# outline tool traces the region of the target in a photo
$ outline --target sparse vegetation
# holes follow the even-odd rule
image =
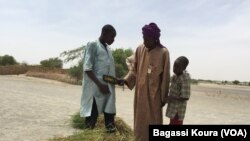
[[[28,71],[28,67],[24,65],[11,65],[7,66],[0,66],[0,75],[13,75],[24,74]]]
[[[17,62],[13,56],[7,55],[3,55],[5,56],[0,56],[0,66],[4,66],[13,65],[17,64]]]
[[[54,68],[62,68],[63,66],[63,61],[57,57],[55,58],[51,58],[44,60],[40,61],[40,63],[43,67]]]
[[[78,63],[78,65],[71,67],[68,71],[68,73],[69,75],[77,80],[80,85],[83,77],[83,63],[81,59]]]
[[[198,85],[199,81],[195,79],[191,79],[191,84]]]
[[[122,78],[123,77],[127,74],[128,70],[128,68],[126,64],[126,58],[132,55],[133,54],[133,50],[131,49],[125,49],[125,50],[121,48],[117,49],[116,49],[112,51],[112,53],[115,63],[116,75],[118,78]]]
[[[65,51],[60,54],[60,56],[64,58],[64,62],[66,63],[76,60],[78,61],[78,64],[70,68],[69,67],[68,73],[71,77],[75,78],[79,83],[80,84],[82,79],[83,73],[83,51],[85,47],[86,46],[83,46],[79,47],[75,49]]]
[[[27,62],[18,63],[13,56],[8,55],[0,56],[0,75],[11,75],[26,74],[29,76],[44,78],[56,80],[72,84],[81,84],[82,79],[83,75],[83,64],[82,59],[85,46],[81,46],[81,47],[74,49],[62,52],[59,57],[63,57],[65,63],[77,60],[78,64],[68,69],[62,69],[63,61],[57,57],[55,58],[48,58],[50,59],[40,61],[41,65],[30,66]],[[119,79],[123,77],[127,74],[128,69],[126,63],[126,58],[133,54],[133,49],[125,49],[119,48],[112,51],[113,57],[115,61],[116,75]],[[231,81],[224,80],[222,81],[212,80],[196,79],[192,79],[191,82],[194,86],[200,83],[205,83],[229,85],[235,84],[234,85],[250,86],[250,82],[241,82],[237,80]]]
[[[73,84],[79,84],[79,83],[76,79],[71,77],[72,76],[69,76],[67,72],[68,72],[68,70],[56,68],[48,68],[37,66],[30,66],[27,72],[26,73],[27,76],[29,76],[43,78],[54,80],[55,80],[68,83]]]
[[[236,85],[237,85],[241,82],[237,80],[236,80],[235,79],[232,83]]]
[[[228,84],[228,81],[225,80],[225,81],[220,82],[225,85]]]
[[[103,116],[99,116],[96,126],[96,128],[92,130],[84,129],[84,118],[81,118],[79,113],[76,113],[76,114],[72,116],[72,126],[77,129],[78,129],[82,130],[78,132],[71,136],[67,137],[58,137],[51,140],[49,141],[134,141],[133,133],[132,129],[121,119],[122,118],[116,117],[115,121],[117,129],[117,132],[113,133],[105,133],[104,126],[104,118]]]
[[[77,80],[81,80],[82,79],[83,67],[82,61],[83,53],[85,46],[82,46],[75,49],[70,50],[62,52],[59,56],[64,57],[64,62],[67,63],[71,61],[76,60],[79,62],[76,66],[70,68],[69,71],[69,75],[77,79]],[[126,63],[126,58],[132,55],[133,54],[133,50],[131,49],[124,49],[120,48],[112,51],[112,54],[115,62],[116,74],[117,77],[120,78],[126,75],[126,74],[128,70]]]

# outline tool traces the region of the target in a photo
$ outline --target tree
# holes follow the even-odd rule
[[[117,77],[121,76],[120,77],[122,76],[127,72],[121,64],[115,64],[116,74]]]
[[[83,68],[82,59],[84,50],[86,46],[82,45],[84,46],[79,47],[75,49],[65,51],[60,54],[61,57],[64,57],[64,62],[67,63],[76,60],[79,62],[76,66],[70,68],[69,71],[69,75],[75,77],[80,80],[81,78],[82,80],[82,75],[79,75],[79,73],[83,74]],[[124,49],[120,48],[112,51],[112,54],[115,62],[116,74],[117,77],[122,77],[127,73],[128,69],[126,63],[126,59],[127,57],[132,55],[133,54],[133,50],[131,49]]]
[[[132,55],[133,54],[133,50],[131,49],[127,49],[124,51],[126,56],[128,57]]]
[[[61,57],[65,57],[64,60],[65,63],[67,63],[77,59],[78,60],[80,61],[81,60],[83,55],[82,53],[85,47],[84,45],[75,49],[65,51],[60,54]]]
[[[40,63],[43,67],[56,68],[62,68],[63,66],[63,61],[57,57],[55,58],[50,58],[46,60],[42,60]]]
[[[234,79],[233,84],[238,85],[240,82],[241,81],[235,80]]]
[[[0,56],[0,65],[4,66],[9,65],[13,65],[17,64],[17,63],[14,57],[9,55],[3,55],[5,56]]]
[[[117,49],[116,49],[112,51],[112,54],[115,62],[116,76],[120,78],[125,76],[128,71],[128,68],[126,64],[126,58],[132,55],[133,54],[133,50],[131,49],[125,49],[125,50],[121,48]]]
[[[228,83],[226,79],[225,81],[222,81],[222,84],[226,85]]]
[[[82,47],[79,47],[75,49],[65,51],[60,54],[61,57],[64,57],[64,62],[66,63],[71,62],[75,60],[79,61],[78,62],[78,64],[74,66],[69,68],[68,73],[71,77],[73,77],[77,79],[77,81],[80,81],[82,79],[83,75],[83,60],[82,55],[83,57],[83,51],[85,48],[85,46],[80,46]]]
[[[250,86],[250,82],[249,81],[248,86]]]
[[[78,81],[82,80],[83,74],[83,64],[82,60],[78,62],[78,65],[71,67],[68,71],[69,75],[77,79],[77,81]]]

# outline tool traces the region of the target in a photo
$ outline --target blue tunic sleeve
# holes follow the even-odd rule
[[[92,43],[88,43],[85,49],[84,54],[83,69],[83,71],[88,71],[93,70],[94,62],[95,62],[96,52],[97,46],[95,42],[90,42]]]

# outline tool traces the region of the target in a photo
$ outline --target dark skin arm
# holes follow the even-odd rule
[[[187,98],[178,97],[172,96],[168,96],[168,100],[177,100],[184,101],[189,99]]]
[[[109,89],[107,85],[103,84],[100,82],[92,71],[86,71],[86,73],[90,78],[93,82],[94,80],[94,82],[98,87],[100,91],[104,94],[108,94],[109,93]]]
[[[122,86],[127,83],[125,81],[124,79],[118,79],[118,85],[120,86]]]
[[[123,86],[124,84],[128,86],[128,82],[123,79],[121,79],[118,81],[118,85]],[[162,103],[161,106],[161,107],[165,106],[166,103]]]

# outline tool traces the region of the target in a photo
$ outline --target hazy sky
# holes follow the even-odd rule
[[[250,81],[250,0],[128,0],[124,1],[118,0],[0,0],[0,56],[7,54],[15,57],[18,62],[25,62],[29,64],[38,64],[42,60],[54,57],[58,57],[60,53],[66,50],[73,49],[85,44],[89,41],[94,41],[99,37],[101,29],[104,24],[111,24],[117,29],[117,35],[115,43],[110,48],[130,48],[135,49],[142,41],[141,29],[146,23],[155,22],[161,28],[161,35],[160,39],[163,45],[167,46],[170,52],[171,66],[171,76],[173,62],[179,56],[184,55],[189,58],[190,64],[187,69],[193,78],[198,79],[221,80],[230,80]]]

